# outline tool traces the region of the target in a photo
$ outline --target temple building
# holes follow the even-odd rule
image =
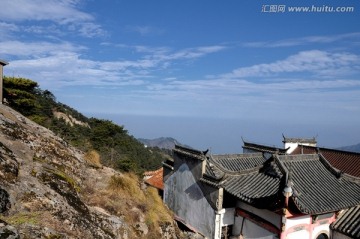
[[[164,202],[174,213],[177,219],[208,239],[272,238],[289,239],[325,239],[331,237],[330,225],[346,210],[356,207],[360,204],[360,179],[335,168],[321,153],[299,154],[287,154],[285,150],[274,147],[259,150],[259,145],[248,145],[254,153],[215,155],[211,154],[207,151],[202,151],[176,146],[174,150],[174,161],[164,162]],[[297,147],[286,146],[294,152],[303,142],[297,142]],[[315,147],[313,141],[304,146]]]

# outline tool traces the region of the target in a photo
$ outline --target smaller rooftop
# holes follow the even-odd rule
[[[244,145],[242,147],[243,149],[247,149],[252,151],[263,152],[261,153],[279,154],[286,154],[287,149],[281,148],[278,147],[265,145],[253,143],[243,141]]]
[[[292,143],[309,144],[315,144],[317,143],[316,138],[317,137],[307,138],[293,138],[285,137],[283,134],[283,143]]]
[[[174,153],[177,154],[189,157],[190,158],[201,160],[205,160],[206,157],[205,156],[208,152],[208,150],[204,151],[194,150],[196,149],[188,148],[183,146],[177,145],[175,145],[175,147],[173,150]]]
[[[0,59],[0,65],[4,66],[9,64],[7,61]]]
[[[163,182],[163,167],[160,168],[160,169],[153,171],[149,171],[144,173],[144,176],[147,177],[148,177],[145,181],[145,183],[149,185],[158,189],[163,190],[164,187]]]
[[[351,238],[360,238],[360,205],[358,205],[358,206],[350,208],[342,212],[335,222],[330,225],[331,229],[335,231],[339,232]]]
[[[301,154],[316,154],[320,153],[332,166],[343,172],[352,176],[359,177],[360,179],[360,153],[340,150],[321,147],[317,147],[304,145],[300,145],[291,153],[292,155]]]

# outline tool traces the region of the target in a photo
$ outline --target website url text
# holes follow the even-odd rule
[[[314,6],[316,5],[308,6],[296,6],[276,5],[262,5],[261,12],[268,13],[284,13],[286,12],[303,13],[350,13],[355,11],[355,8],[352,6],[347,6],[337,7],[324,5],[320,6]]]

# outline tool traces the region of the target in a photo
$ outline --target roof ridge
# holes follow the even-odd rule
[[[218,157],[226,158],[226,156],[236,156],[241,157],[256,156],[262,155],[264,153],[258,152],[254,153],[241,153],[235,154],[237,153],[231,154],[213,154],[210,156],[215,157],[213,156]]]
[[[285,152],[289,149],[287,148],[281,148],[274,145],[275,146],[266,145],[268,144],[263,144],[247,142],[243,141],[244,145],[241,147],[244,149],[246,149],[261,150],[272,153],[278,152],[281,153],[287,153]]]
[[[227,169],[213,159],[213,154],[206,158],[208,158],[207,162],[209,162],[214,165],[219,169],[223,171],[226,174],[223,176],[230,175],[234,176],[238,175],[242,175],[251,173],[255,173],[259,171],[259,169],[263,167],[263,164],[261,164],[249,169],[245,169],[240,171],[232,171]]]
[[[313,154],[309,153],[311,154],[299,154],[281,155],[276,155],[280,157],[279,160],[283,160],[285,161],[289,160],[294,161],[303,161],[318,160],[318,156],[317,154]]]
[[[349,151],[345,150],[331,148],[323,147],[314,146],[306,145],[301,145],[301,147],[304,147],[311,148],[315,149],[319,151],[324,150],[332,151],[342,153],[349,154],[360,155],[360,152]]]
[[[341,170],[337,169],[331,165],[321,153],[318,154],[320,162],[333,174],[338,178],[342,177],[343,172]]]
[[[208,150],[204,151],[201,151],[193,149],[178,145],[175,145],[175,148],[173,150],[174,152],[188,156],[198,159],[203,160],[205,159],[205,155],[207,154]]]

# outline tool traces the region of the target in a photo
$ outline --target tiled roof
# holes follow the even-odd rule
[[[244,141],[243,149],[249,149],[255,151],[266,153],[276,154],[275,153],[281,154],[285,154],[287,150],[287,149],[280,148],[272,146],[268,146],[259,144],[246,142]]]
[[[335,231],[339,232],[351,238],[360,238],[360,204],[359,206],[353,207],[344,211],[337,219],[335,222],[331,224],[331,229]]]
[[[253,168],[263,164],[266,160],[263,156],[262,153],[255,153],[251,154],[236,154],[218,155],[214,155],[210,156],[210,162],[214,163],[227,171],[236,172]]]
[[[222,179],[225,174],[223,171],[210,162],[207,162],[206,166],[205,171],[206,176],[210,178],[215,180],[219,180]]]
[[[315,154],[319,151],[332,166],[342,171],[343,172],[356,177],[360,177],[360,153],[351,152],[345,151],[326,148],[320,148],[309,146],[299,145],[293,152],[292,154]]]
[[[4,66],[9,64],[7,61],[0,59],[0,65]]]
[[[261,153],[256,153],[252,154],[238,154],[216,155],[211,155],[207,157],[207,160],[204,177],[212,180],[219,181],[227,174],[237,174],[240,170],[243,174],[245,172],[252,171],[257,170],[256,167],[261,167],[266,160]],[[216,184],[216,182],[212,182]]]
[[[196,159],[203,160],[205,159],[205,156],[208,151],[201,151],[184,147],[179,145],[175,145],[175,149],[174,147],[173,151],[176,155],[177,154],[184,156],[185,156]]]
[[[223,162],[220,160],[213,160],[215,168],[224,172],[224,176],[217,182],[213,179],[213,183],[224,188],[225,191],[248,203],[255,205],[257,207],[266,207],[269,205],[277,205],[284,201],[283,190],[288,180],[292,183],[292,188],[294,192],[291,198],[298,210],[305,214],[316,214],[337,211],[360,204],[360,185],[350,180],[345,176],[341,176],[323,159],[318,155],[276,155],[276,156],[264,162],[259,167],[238,167],[224,163],[220,165],[214,162]],[[250,160],[252,158],[245,155],[243,157]],[[212,181],[208,177],[206,181]]]
[[[286,143],[305,143],[316,144],[317,142],[315,137],[313,138],[291,138],[283,136],[283,142]]]
[[[163,182],[163,167],[161,167],[161,168],[155,171],[146,172],[143,174],[153,174],[144,182],[147,183],[149,185],[159,189],[163,190],[164,187]]]
[[[260,206],[261,202],[262,202],[267,198],[275,197],[278,193],[280,185],[280,178],[273,177],[262,173],[256,172],[252,173],[241,175],[232,176],[225,180],[222,184],[225,190],[234,196],[246,202]]]
[[[292,188],[294,192],[294,194],[291,198],[300,211],[306,214],[313,214],[337,211],[360,204],[360,185],[350,180],[345,176],[340,176],[335,170],[330,168],[325,159],[321,158],[321,156],[313,154],[315,155],[291,155],[277,156],[279,159],[291,173]]]
[[[161,168],[158,169],[153,171],[148,171],[144,172],[143,176],[144,175],[146,177],[151,177],[155,175],[156,174],[161,171],[161,173],[163,169]]]

